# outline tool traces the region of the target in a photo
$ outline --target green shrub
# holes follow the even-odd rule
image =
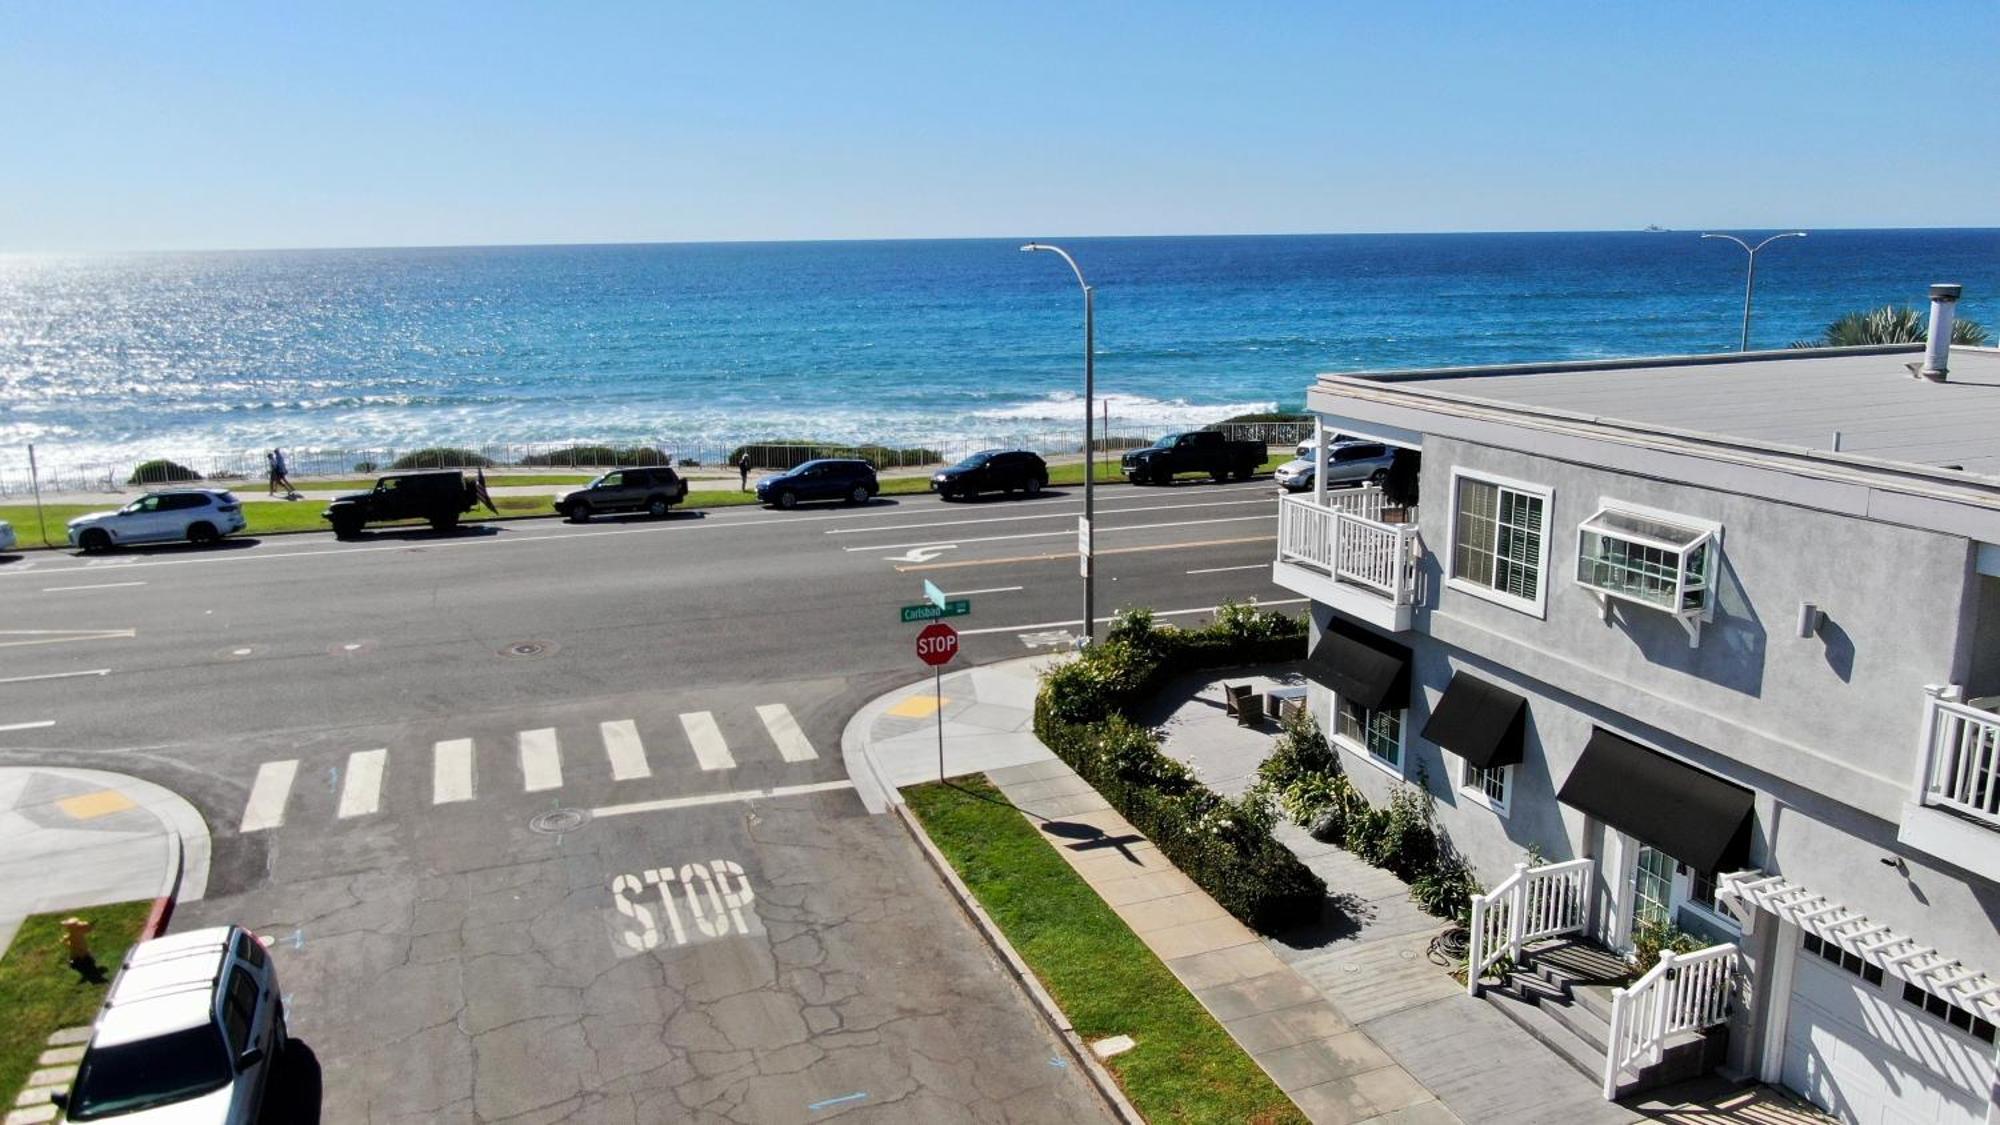
[[[351,471],[361,474],[372,474],[378,471],[378,466],[376,462],[371,460],[363,460],[354,464]]]
[[[167,459],[154,459],[143,462],[136,467],[126,482],[131,485],[149,485],[198,481],[204,478],[200,474],[187,467]]]
[[[1470,869],[1461,858],[1454,855],[1440,858],[1432,867],[1411,880],[1411,898],[1423,909],[1434,916],[1447,919],[1469,918],[1471,896],[1480,892],[1480,888]]]
[[[574,445],[565,448],[523,456],[518,463],[523,466],[542,467],[617,467],[651,465],[673,465],[671,454],[651,446],[615,447],[603,445]]]
[[[1643,924],[1636,930],[1633,938],[1636,973],[1642,975],[1656,966],[1662,952],[1670,950],[1678,955],[1695,952],[1706,947],[1702,941],[1667,922],[1654,921]]]
[[[1316,718],[1309,709],[1300,708],[1286,723],[1272,753],[1258,767],[1258,776],[1277,790],[1283,791],[1308,778],[1328,777],[1341,773],[1338,757],[1323,735]]]
[[[1399,784],[1392,793],[1383,827],[1382,864],[1404,880],[1410,881],[1432,870],[1442,856],[1435,828],[1433,800],[1421,777],[1418,785]]]
[[[433,447],[410,452],[397,458],[389,466],[394,471],[451,468],[477,468],[492,467],[495,462],[473,450],[453,447]]]

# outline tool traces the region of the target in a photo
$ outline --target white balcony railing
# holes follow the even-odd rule
[[[1362,586],[1398,606],[1415,605],[1420,598],[1418,562],[1420,551],[1416,525],[1381,523],[1385,503],[1380,488],[1363,488],[1330,493],[1325,507],[1303,497],[1281,497],[1278,546],[1278,561],[1317,569],[1337,581]]]
[[[1920,771],[1919,791],[1923,804],[1948,810],[2000,830],[2000,714],[1970,706],[1948,697],[1953,691],[1930,697],[1926,719],[1927,739]]]
[[[1658,963],[1629,987],[1614,990],[1602,1094],[1606,1100],[1615,1100],[1620,1073],[1627,1069],[1636,1069],[1661,1062],[1665,1040],[1672,1035],[1720,1024],[1728,1019],[1737,947],[1726,943],[1681,956],[1669,951],[1662,952]]]

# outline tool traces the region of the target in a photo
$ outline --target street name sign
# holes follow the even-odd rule
[[[934,620],[947,617],[966,616],[971,612],[971,604],[969,599],[956,599],[947,601],[941,606],[928,603],[901,607],[900,618],[903,623],[909,623]]]
[[[950,661],[957,653],[959,645],[959,636],[953,628],[941,622],[933,622],[920,631],[916,645],[917,653],[924,662],[933,666],[940,666]]]
[[[926,599],[934,605],[943,609],[948,602],[945,593],[930,580],[926,579],[922,582]]]

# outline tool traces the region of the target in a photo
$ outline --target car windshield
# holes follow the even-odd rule
[[[203,1025],[122,1045],[89,1049],[81,1063],[67,1116],[72,1120],[92,1120],[185,1100],[219,1089],[233,1079],[222,1038],[211,1025]]]
[[[955,468],[975,468],[983,465],[992,459],[993,454],[988,452],[979,452],[971,455],[956,464]]]
[[[1155,448],[1164,448],[1173,446],[1177,441],[1181,435],[1176,433],[1166,435],[1154,443]]]
[[[150,509],[150,502],[153,498],[149,496],[137,499],[117,511],[121,514],[131,514]]]

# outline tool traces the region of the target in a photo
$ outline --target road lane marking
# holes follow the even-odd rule
[[[272,829],[283,823],[287,799],[297,771],[297,760],[281,760],[262,764],[254,780],[239,828],[240,834]]]
[[[651,772],[635,723],[629,720],[600,722],[602,741],[612,769],[613,779],[618,781],[647,778]]]
[[[976,595],[1023,591],[1025,586],[1010,586],[947,592],[946,598],[961,598]]]
[[[29,637],[35,639],[17,640],[0,640],[0,648],[66,643],[80,641],[123,639],[132,639],[136,637],[136,629],[118,630],[0,630],[0,638],[11,637]]]
[[[50,728],[55,725],[55,720],[42,720],[4,725],[0,725],[0,732]]]
[[[783,704],[764,704],[755,709],[785,761],[794,763],[818,759],[818,754],[805,735],[787,706]]]
[[[1269,562],[1236,566],[1208,568],[1186,570],[1185,574],[1190,576],[1253,570],[1269,570]]]
[[[386,748],[354,752],[349,755],[346,774],[337,810],[337,818],[344,819],[373,814],[379,810],[381,785],[387,754]]]
[[[1075,512],[1038,512],[992,517],[937,521],[930,523],[911,523],[847,529],[832,529],[824,531],[823,535],[846,535],[876,532],[899,532],[934,527],[950,527],[1021,521],[1036,519],[1074,519]],[[1275,503],[1276,497],[1245,500],[1214,501],[1186,504],[1171,504],[1097,510],[1098,519],[1113,515],[1188,509],[1267,504]]]
[[[518,748],[524,792],[536,792],[559,788],[562,784],[561,762],[557,732],[552,728],[520,731]]]
[[[1069,551],[989,559],[966,560],[897,566],[895,570],[899,573],[1069,559],[1077,558],[1077,551]],[[1199,548],[1275,541],[1276,535],[1257,536],[1114,548],[1098,548],[1093,556],[1101,556]]]
[[[474,798],[474,744],[472,739],[457,739],[435,742],[434,749],[433,805],[468,801]]]
[[[32,675],[0,679],[0,684],[20,683],[68,678],[95,676],[107,676],[113,670],[106,668],[93,670]]]
[[[694,751],[701,769],[706,771],[733,769],[736,764],[711,713],[706,711],[680,714],[679,719]]]
[[[595,808],[588,810],[593,818],[663,811],[675,809],[762,799],[773,799],[791,796],[852,789],[853,781],[846,779],[834,781],[672,798]]]
[[[937,544],[937,545],[913,548],[901,555],[891,556],[888,561],[918,563],[928,562],[947,550],[957,549],[957,544]]]
[[[1021,533],[1006,535],[963,538],[947,543],[935,540],[923,543],[881,544],[842,548],[846,552],[890,551],[907,548],[941,547],[975,543],[998,542],[1037,538],[1068,537],[1076,535],[1075,529],[1063,529],[1058,531]],[[1210,525],[1241,522],[1271,522],[1272,516],[1256,515],[1146,524],[1098,527],[1097,532],[1101,534]]]
[[[1018,625],[958,630],[960,636],[1008,633],[1021,633],[1082,625],[1081,619],[1071,619]],[[1167,611],[1156,611],[1151,615],[1156,618],[1215,613],[1221,606],[1211,606]],[[1310,600],[1304,598],[1259,601],[1251,608],[1262,609],[1276,606],[1304,604]],[[1094,619],[1098,622],[1111,622],[1115,617],[1101,616]]]
[[[144,581],[123,582],[53,587],[44,588],[42,592],[65,592],[106,589],[143,586],[148,584]]]

